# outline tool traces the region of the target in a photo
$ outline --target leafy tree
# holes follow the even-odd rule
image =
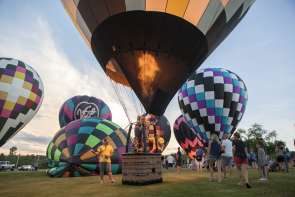
[[[259,140],[263,140],[265,145],[265,149],[268,155],[273,156],[275,155],[276,147],[279,146],[285,146],[285,142],[277,140],[277,132],[276,130],[268,131],[262,127],[264,126],[255,122],[251,127],[246,130],[244,129],[237,129],[237,131],[241,136],[242,140],[244,140],[248,148],[251,149],[255,150],[256,149],[256,145],[258,141]]]
[[[17,148],[18,147],[14,146],[10,148],[9,151],[9,155],[15,155],[17,150]]]

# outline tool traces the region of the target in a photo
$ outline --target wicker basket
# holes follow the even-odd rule
[[[161,154],[137,153],[129,153],[127,154],[123,154],[122,163],[122,183],[124,184],[135,185],[144,185],[148,184],[159,183],[163,181],[162,179],[161,164]]]

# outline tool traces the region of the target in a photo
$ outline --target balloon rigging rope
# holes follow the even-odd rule
[[[111,83],[115,93],[119,102],[122,107],[129,122],[130,124],[131,122],[131,120],[127,111],[126,105],[125,104],[122,100],[119,94],[118,89],[114,81],[109,77],[107,78],[109,79]]]

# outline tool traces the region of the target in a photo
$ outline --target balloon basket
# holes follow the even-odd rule
[[[161,159],[161,154],[157,153],[156,154],[144,153],[126,153],[128,154],[123,154],[122,159],[122,184],[131,185],[145,185],[164,182],[163,181],[162,177],[161,164],[162,164]]]

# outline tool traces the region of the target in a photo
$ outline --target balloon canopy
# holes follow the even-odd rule
[[[92,151],[96,151],[98,147],[102,144],[103,139],[107,139],[114,149],[114,153],[111,159],[112,161],[112,172],[117,173],[121,172],[121,155],[125,152],[125,148],[127,141],[127,132],[119,127],[119,126],[108,120],[104,120],[96,118],[89,118],[87,119],[82,119],[73,121],[56,133],[53,139],[49,144],[47,150],[47,155],[49,163],[49,175],[55,177],[60,177],[96,175],[99,173],[99,163],[97,155]]]
[[[31,67],[23,62],[15,59],[9,58],[4,58],[0,57],[0,147],[3,145],[29,122],[37,112],[42,103],[43,95],[43,85],[40,77],[36,71]]]
[[[170,140],[171,136],[171,131],[170,124],[167,118],[163,115],[159,117],[151,114],[147,114],[145,117],[145,119],[147,123],[152,122],[154,122],[156,127],[156,131],[158,134],[158,138],[163,138],[164,142],[163,143],[163,147],[161,151],[162,152],[164,151]],[[149,138],[154,138],[154,132],[153,128],[149,129],[148,127],[149,131]],[[150,153],[153,153],[153,149],[149,149]]]
[[[189,78],[179,91],[178,96],[179,105],[184,117],[188,123],[198,134],[202,136],[202,139],[208,139],[208,135],[213,132],[219,133],[220,139],[224,133],[230,133],[234,132],[244,113],[248,97],[247,93],[247,89],[241,78],[231,71],[220,68],[206,68],[208,69],[199,70],[189,77]]]
[[[196,153],[197,148],[203,147],[206,145],[206,141],[202,140],[200,135],[196,134],[193,130],[187,123],[183,116],[181,114],[175,121],[173,128],[175,137],[178,143],[181,147],[187,154],[192,160],[193,158],[193,157]]]
[[[109,108],[105,102],[97,98],[84,95],[85,96],[75,96],[65,101],[60,110],[59,115],[59,119],[60,127],[64,127],[66,125],[70,122],[74,120],[85,118],[95,117],[103,119],[112,120],[112,116],[111,112]]]
[[[187,78],[206,58],[231,31],[236,26],[246,13],[254,0],[208,0],[204,1],[192,0],[98,0],[94,1],[86,0],[62,0],[64,6],[71,18],[74,24],[91,48],[100,64],[110,78],[116,82],[131,87],[149,114],[162,115],[170,101],[177,91]]]

